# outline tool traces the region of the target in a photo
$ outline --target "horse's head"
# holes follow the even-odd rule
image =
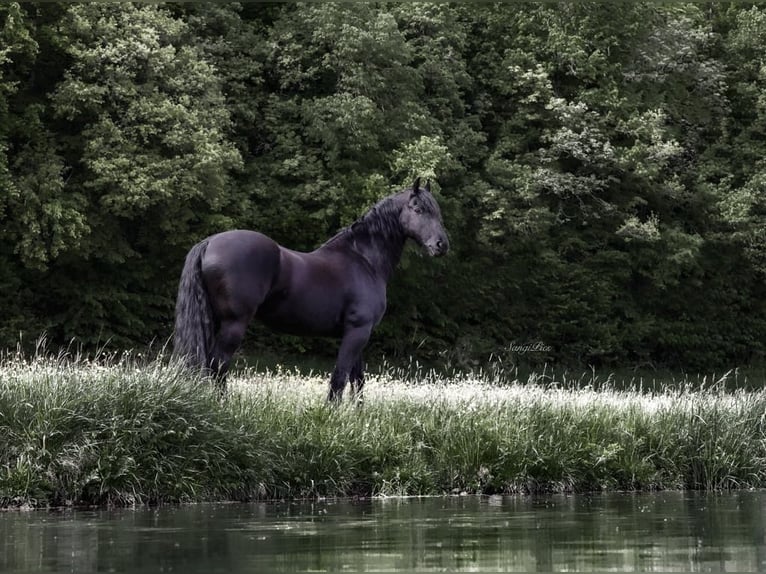
[[[430,190],[430,181],[426,182],[425,188],[420,188],[420,180],[418,176],[409,192],[405,192],[406,201],[401,211],[400,220],[407,236],[413,239],[427,250],[430,256],[438,256],[443,255],[449,250],[449,243],[443,223],[440,209]]]

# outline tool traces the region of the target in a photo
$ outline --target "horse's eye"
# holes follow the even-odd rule
[[[417,214],[421,214],[422,212],[422,208],[418,205],[414,205],[413,207],[413,211]]]

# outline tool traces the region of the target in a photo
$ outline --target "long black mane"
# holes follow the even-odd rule
[[[399,219],[402,205],[404,191],[382,199],[350,225],[342,229],[324,243],[322,247],[331,245],[342,240],[351,241],[360,238],[378,237],[382,239],[387,238],[397,240],[404,235]]]
[[[400,221],[400,213],[407,196],[408,191],[403,191],[382,199],[350,225],[342,229],[322,245],[320,249],[338,247],[347,245],[359,252],[376,268],[380,265],[386,276],[390,276],[402,253],[406,237]]]
[[[318,249],[349,248],[363,256],[376,271],[381,271],[385,277],[389,278],[401,257],[407,235],[402,225],[401,214],[412,197],[413,190],[419,190],[415,198],[419,212],[435,216],[441,221],[440,208],[428,189],[423,191],[414,187],[383,198],[352,224],[342,229]],[[418,178],[416,185],[420,186]]]

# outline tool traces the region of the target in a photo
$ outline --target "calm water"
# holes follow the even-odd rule
[[[399,499],[364,501],[327,501],[308,503],[202,505],[135,510],[0,513],[0,572],[159,572],[206,573],[354,571],[559,571],[564,570],[757,571],[766,569],[765,516],[766,492],[744,492],[718,495],[670,493],[584,496]]]

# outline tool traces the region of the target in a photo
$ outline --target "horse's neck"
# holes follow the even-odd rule
[[[363,256],[378,274],[387,282],[391,277],[402,256],[406,236],[400,222],[400,213],[402,208],[403,194],[398,194],[384,199],[353,224],[345,230],[344,236],[350,246],[358,253]]]
[[[390,279],[401,258],[406,238],[403,233],[385,237],[377,236],[373,233],[352,233],[348,239],[354,250],[361,255],[387,283]]]

